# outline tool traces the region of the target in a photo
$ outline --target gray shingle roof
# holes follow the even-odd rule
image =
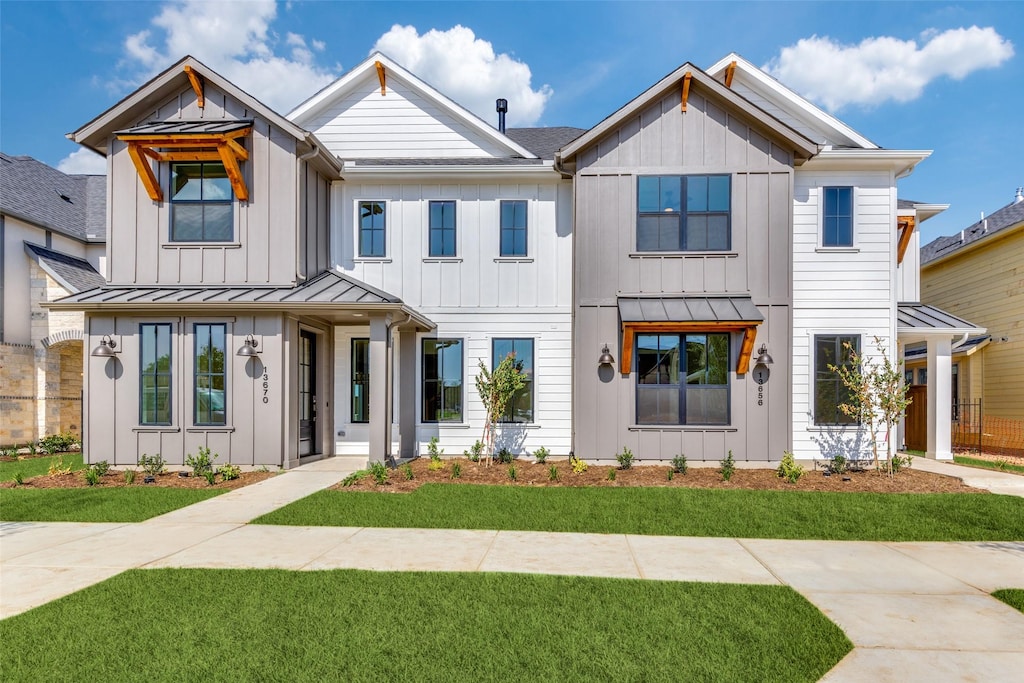
[[[618,304],[621,322],[759,322],[765,320],[754,304],[750,297],[730,296],[708,297],[695,296],[691,297],[619,297]]]
[[[77,293],[105,285],[105,279],[85,260],[34,244],[25,242],[26,252],[38,262],[40,266],[63,286],[73,293]]]
[[[106,209],[106,176],[68,175],[29,156],[12,156],[0,153],[0,211],[24,221],[83,241],[100,242],[105,241]]]
[[[535,128],[506,128],[506,136],[544,160],[554,160],[554,154],[562,147],[586,132],[586,129],[570,127],[539,127]]]
[[[1024,202],[1016,202],[1003,207],[990,215],[986,218],[975,223],[958,234],[938,238],[921,248],[921,265],[925,264],[953,253],[964,247],[1008,228],[1024,223]]]

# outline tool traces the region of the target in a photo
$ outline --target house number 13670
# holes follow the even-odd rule
[[[265,405],[269,403],[269,375],[268,370],[265,365],[263,368],[262,383],[262,401]]]

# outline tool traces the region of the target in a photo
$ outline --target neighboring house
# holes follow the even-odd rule
[[[0,154],[0,362],[0,446],[23,444],[63,431],[81,435],[83,334],[84,316],[79,312],[48,312],[41,304],[102,285],[105,256],[106,185],[104,176],[67,175],[31,157]]]
[[[953,366],[953,401],[958,402],[973,402],[981,399],[985,416],[1024,420],[1024,394],[1021,390],[1021,377],[1024,372],[1024,190],[1018,188],[1013,201],[957,234],[936,239],[921,249],[921,300],[985,326],[988,334],[971,336],[956,347]],[[921,365],[908,363],[917,373],[915,384],[931,383],[931,373],[921,376]]]

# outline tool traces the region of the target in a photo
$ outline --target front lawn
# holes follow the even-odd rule
[[[132,522],[139,522],[212,497],[224,493],[227,489],[194,489],[133,486],[134,487],[40,489],[18,488],[0,489],[0,521]]]
[[[51,464],[61,460],[64,467],[70,467],[73,472],[84,468],[82,453],[67,453],[59,455],[34,457],[26,457],[21,460],[8,460],[0,461],[0,481],[13,481],[19,472],[25,480],[33,477],[47,474]]]
[[[993,596],[1018,610],[1024,613],[1024,589],[1003,589],[993,592]]]
[[[544,488],[427,484],[409,494],[374,493],[328,490],[319,492],[253,520],[265,524],[515,530],[757,538],[902,541],[951,541],[1024,540],[1024,498],[983,494],[889,494],[647,488]]]
[[[383,573],[348,570],[322,571],[160,569],[132,571],[0,623],[0,642],[5,643],[4,677],[5,681],[75,680],[208,681],[615,681],[816,681],[853,647],[838,627],[789,587],[710,584],[509,574]]]

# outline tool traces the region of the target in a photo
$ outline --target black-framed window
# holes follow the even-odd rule
[[[534,340],[530,338],[494,338],[492,342],[492,371],[508,354],[514,354],[514,361],[524,380],[524,387],[514,395],[502,419],[503,422],[516,423],[532,423],[534,419],[533,394],[534,378]]]
[[[731,249],[731,175],[692,175],[688,176],[639,176],[637,186],[637,251],[720,251]]]
[[[225,359],[227,351],[226,334],[226,325],[222,323],[195,323],[194,328],[194,421],[195,425],[226,425],[226,374]]]
[[[233,190],[224,165],[219,162],[188,162],[184,163],[171,163],[171,189],[170,196],[171,214],[170,241],[199,242],[224,242],[233,240]]]
[[[500,205],[500,257],[526,257],[528,253],[527,248],[528,225],[527,210],[528,204],[526,200],[501,200]]]
[[[172,425],[172,372],[171,323],[141,323],[140,328],[140,408],[139,421],[141,425]]]
[[[429,257],[456,257],[456,202],[452,200],[429,201]]]
[[[461,422],[463,414],[463,347],[461,339],[424,339],[422,347],[422,419],[423,423],[442,422]]]
[[[824,187],[823,191],[824,199],[822,237],[822,247],[853,247],[853,187]]]
[[[351,423],[369,423],[369,392],[370,388],[369,373],[369,338],[353,338],[351,344]]]
[[[814,335],[815,377],[814,418],[815,425],[845,425],[858,423],[856,417],[844,414],[839,408],[840,404],[852,404],[854,397],[853,392],[843,384],[837,372],[830,369],[830,366],[853,368],[853,353],[860,354],[860,335]]]
[[[359,257],[384,257],[386,253],[386,203],[382,201],[360,201],[358,205]]]
[[[637,334],[636,339],[636,404],[637,424],[726,425],[730,422],[730,396],[729,377],[730,335],[726,333],[689,332],[669,334]]]

